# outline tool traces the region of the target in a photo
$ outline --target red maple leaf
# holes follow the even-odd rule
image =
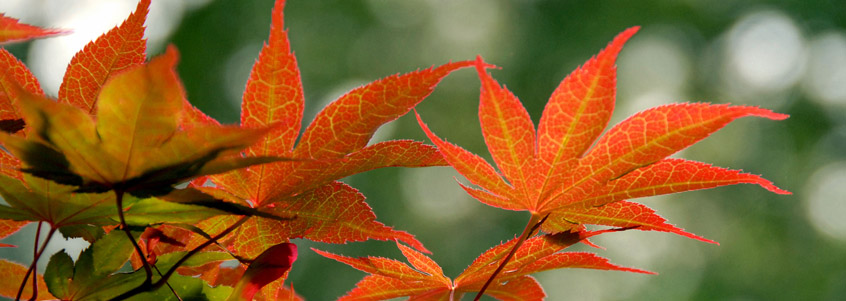
[[[118,215],[124,230],[130,234],[123,215],[135,226],[171,222],[188,217],[183,222],[191,223],[222,213],[251,214],[256,211],[239,211],[241,207],[219,207],[220,201],[198,203],[193,200],[142,199],[153,195],[161,196],[173,190],[173,185],[196,176],[213,174],[279,159],[235,156],[230,155],[254,143],[272,128],[268,127],[245,128],[215,125],[198,126],[179,128],[185,113],[193,113],[193,107],[187,106],[181,83],[174,69],[178,56],[173,46],[163,55],[145,64],[144,24],[150,1],[142,0],[126,21],[87,45],[70,63],[56,101],[46,97],[29,70],[8,52],[0,48],[0,118],[2,129],[0,139],[6,151],[0,151],[0,192],[8,204],[2,205],[2,219],[47,222],[52,226],[47,241],[56,229],[64,230],[73,225],[72,235],[85,235],[86,230],[105,225],[114,225]],[[0,235],[5,236],[14,231],[17,223],[7,223]],[[139,197],[122,202],[123,192]],[[151,275],[149,267],[145,265],[148,280]]]
[[[419,124],[453,167],[479,189],[460,184],[473,197],[488,205],[510,210],[530,211],[531,218],[521,237],[525,239],[532,236],[531,226],[548,219],[540,229],[549,233],[583,229],[583,224],[592,224],[670,232],[710,242],[667,223],[651,209],[637,203],[622,201],[626,199],[752,182],[778,194],[790,194],[758,176],[716,167],[706,164],[667,157],[701,140],[737,118],[751,116],[780,120],[789,116],[757,107],[720,105],[702,103],[665,105],[637,113],[613,127],[600,137],[609,121],[615,102],[616,71],[615,60],[624,43],[637,31],[636,27],[622,32],[602,51],[565,78],[552,94],[541,117],[537,132],[526,110],[514,95],[495,81],[484,69],[488,66],[478,57],[476,67],[482,84],[479,108],[479,116],[483,136],[498,170],[476,155],[443,140],[430,131],[418,114]]]
[[[480,291],[488,277],[497,268],[497,264],[518,242],[519,237],[488,250],[482,254],[454,280],[444,276],[441,267],[430,258],[410,248],[397,244],[411,266],[396,260],[377,257],[353,258],[334,254],[314,249],[318,254],[338,261],[370,274],[363,279],[349,292],[338,300],[382,300],[408,296],[412,300],[460,300],[465,293]],[[554,269],[569,268],[582,268],[647,273],[651,272],[614,265],[607,260],[590,253],[580,252],[558,252],[587,238],[609,231],[610,230],[589,232],[564,232],[531,238],[521,245],[504,269],[503,275],[497,278],[498,282],[486,290],[486,294],[501,300],[543,300],[545,293],[539,284],[530,274]]]
[[[18,42],[61,34],[69,32],[68,31],[55,29],[46,29],[24,23],[20,23],[18,19],[5,16],[6,15],[0,12],[0,44],[12,42]]]
[[[380,126],[405,114],[431,93],[440,80],[454,70],[473,65],[470,61],[450,63],[441,66],[384,78],[352,90],[324,108],[304,131],[296,144],[305,105],[297,61],[290,48],[283,20],[284,1],[276,1],[273,13],[270,36],[253,68],[243,96],[241,126],[249,128],[281,123],[263,139],[245,151],[248,155],[293,157],[301,160],[262,165],[209,177],[216,187],[199,187],[205,192],[216,197],[283,216],[297,216],[294,220],[285,222],[263,219],[250,219],[227,242],[232,251],[250,259],[270,246],[286,242],[290,238],[300,237],[321,242],[340,243],[370,239],[389,240],[398,239],[422,251],[426,248],[409,233],[395,230],[375,221],[375,216],[359,191],[337,180],[350,175],[373,169],[393,166],[420,167],[446,164],[434,147],[410,140],[395,140],[368,145],[370,138]],[[207,221],[202,228],[218,231],[235,222],[231,217]],[[187,127],[212,121],[197,110],[194,115],[185,121]]]
[[[482,190],[462,185],[467,192],[483,203],[508,210],[527,210],[538,220],[549,213],[552,222],[571,211],[581,212],[626,199],[752,182],[778,194],[790,194],[761,177],[701,163],[667,157],[706,137],[735,119],[746,116],[756,116],[779,120],[788,116],[757,107],[717,105],[701,103],[665,105],[637,113],[609,130],[605,135],[599,137],[609,120],[614,106],[616,69],[614,62],[625,41],[636,32],[638,28],[631,28],[618,35],[608,47],[564,79],[552,95],[541,118],[537,133],[528,114],[517,98],[491,78],[479,57],[477,68],[482,84],[479,112],[483,135],[499,171],[479,157],[439,138],[418,118],[420,125],[453,167]],[[545,223],[543,229],[552,232],[565,231],[582,222],[576,217],[567,227],[555,222]],[[603,210],[615,218],[614,210]],[[670,232],[685,233],[680,228]]]
[[[284,243],[270,247],[252,261],[240,280],[235,286],[230,298],[235,297],[239,300],[252,300],[254,295],[263,287],[272,282],[278,279],[286,276],[297,256],[297,246],[292,243]]]
[[[35,77],[27,67],[4,48],[0,48],[0,92],[0,128],[3,132],[15,134],[22,137],[26,137],[25,124],[20,107],[16,102],[22,97],[21,91],[38,96],[44,96],[44,93]],[[28,188],[13,181],[5,184],[4,191],[25,190],[36,188],[46,191],[46,199],[28,197],[24,203],[31,207],[52,208],[36,214],[33,218],[50,222],[55,227],[85,221],[98,223],[90,213],[79,216],[79,209],[69,204],[65,206],[39,206],[40,201],[59,202],[72,197],[60,190],[67,190],[40,180],[29,178],[25,181],[23,175],[19,170],[22,166],[20,161],[8,152],[0,151],[0,174],[28,183]],[[94,101],[107,75],[91,79],[90,74],[108,70],[109,65],[89,62],[85,63],[78,62],[78,57],[85,56],[100,59],[109,58],[109,41],[114,45],[122,45],[122,43],[113,39],[111,33],[86,46],[89,50],[80,52],[69,66],[69,74],[76,74],[90,82],[84,87],[95,90],[88,97],[89,104],[84,107],[92,114]],[[65,30],[45,29],[20,23],[16,19],[0,14],[0,43],[19,41],[59,34],[69,33]],[[140,64],[145,60],[144,44],[140,37],[143,32],[143,25],[149,1],[140,1],[139,8],[144,8],[144,13],[125,22],[118,28],[136,27],[139,35],[133,43],[142,47],[131,51],[135,53],[132,59],[121,58],[116,60],[121,62],[120,68],[126,68],[129,62]],[[29,221],[20,221],[2,220],[4,226],[0,227],[0,237],[4,237],[14,232]],[[69,94],[64,82],[59,95]],[[74,215],[79,218],[74,221],[65,218]],[[62,102],[74,103],[71,99]]]
[[[125,21],[86,45],[82,50],[75,54],[68,66],[58,93],[59,102],[72,104],[92,114],[95,113],[97,98],[104,82],[111,76],[123,70],[143,63],[146,58],[146,41],[143,37],[145,28],[144,24],[149,10],[150,0],[141,0],[137,5],[136,9]]]

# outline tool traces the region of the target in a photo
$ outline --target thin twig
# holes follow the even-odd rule
[[[34,257],[34,258],[20,286],[16,296],[16,300],[20,299],[29,276],[34,273],[38,261],[43,254],[46,249],[46,247],[49,242],[54,234],[56,229],[53,227],[51,227],[40,249],[36,248],[38,250]],[[37,276],[33,276],[37,281]],[[35,290],[32,294],[36,294]],[[40,227],[39,229],[39,235],[40,233]],[[37,240],[36,245],[37,247]]]
[[[187,253],[169,269],[167,273],[158,281],[157,286],[160,286],[162,282],[167,280],[176,270],[180,266],[192,256],[211,244],[216,243],[220,239],[227,235],[239,227],[248,220],[251,216],[243,216],[242,218],[232,225],[227,228],[223,231],[215,236],[211,239],[198,246]]]
[[[533,236],[536,230],[545,222],[549,215],[548,214],[538,221],[538,216],[532,215],[523,232],[518,240],[504,259],[482,287],[474,299],[474,301],[479,301],[481,297],[489,286],[510,260],[523,243],[529,238]]]
[[[202,244],[189,251],[179,260],[155,283],[149,283],[145,282],[131,290],[124,293],[112,299],[114,301],[124,300],[143,292],[154,290],[164,285],[180,266],[192,256],[199,252],[203,249],[235,230],[249,219],[249,216],[244,216],[235,223]]]
[[[176,291],[175,290],[169,283],[165,283],[171,291],[176,298],[180,301],[183,301]],[[160,277],[163,276],[161,272],[155,264],[152,264],[152,266],[159,275]]]
[[[123,199],[124,191],[120,190],[114,190],[116,196],[116,200],[121,229],[125,232],[133,246],[137,254],[141,260],[146,274],[146,279],[142,285],[147,285],[152,283],[152,270],[150,266],[145,259],[147,258],[143,251],[135,240],[125,220],[123,209]]]
[[[38,259],[37,257],[38,253],[38,246],[40,238],[40,233],[43,225],[43,221],[39,221],[36,233],[34,244],[33,256],[34,260],[32,261],[36,263],[35,267],[37,267],[37,263]],[[30,300],[36,300],[38,291],[37,290],[37,272],[32,278],[32,282],[33,292]],[[26,281],[26,279],[23,280]]]

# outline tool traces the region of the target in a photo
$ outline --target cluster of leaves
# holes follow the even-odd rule
[[[604,133],[615,104],[615,57],[638,28],[626,29],[595,57],[564,79],[551,97],[536,129],[520,101],[486,72],[490,65],[478,58],[384,78],[350,91],[323,109],[303,131],[300,126],[305,103],[297,63],[289,45],[283,21],[284,0],[275,1],[270,34],[252,70],[243,97],[240,126],[224,126],[191,106],[174,69],[179,57],[174,47],[146,63],[144,24],[150,0],[142,0],[128,20],[84,47],[71,61],[56,100],[46,96],[29,70],[5,49],[0,48],[0,144],[0,193],[7,204],[0,205],[0,239],[31,222],[49,226],[47,238],[36,237],[34,259],[29,267],[0,259],[0,267],[15,279],[0,284],[0,296],[37,299],[114,299],[166,297],[224,299],[299,299],[283,282],[298,254],[292,238],[334,243],[373,239],[394,241],[411,264],[378,257],[352,258],[315,250],[319,254],[370,273],[342,299],[377,300],[407,296],[414,300],[451,300],[467,293],[485,294],[503,300],[540,300],[546,295],[531,273],[560,268],[585,268],[650,273],[642,270],[617,266],[591,253],[560,251],[601,233],[633,229],[670,232],[712,243],[670,224],[648,207],[627,199],[744,183],[757,184],[780,195],[788,193],[759,176],[668,156],[710,135],[735,119],[749,115],[781,120],[788,116],[755,107],[703,104],[671,104],[638,113]],[[421,242],[408,233],[380,224],[359,191],[337,180],[347,176],[382,167],[420,167],[450,165],[475,185],[458,184],[480,202],[505,209],[532,213],[522,234],[485,252],[454,280],[445,276]],[[471,153],[436,136],[417,115],[420,126],[435,146],[405,139],[368,144],[377,128],[413,110],[449,72],[474,66],[482,83],[479,112],[483,135],[497,168]],[[75,261],[63,251],[52,255],[44,275],[35,275],[35,263],[56,231],[67,237],[80,237],[92,243]],[[0,42],[23,40],[64,33],[30,26],[0,15]],[[589,231],[584,225],[608,226],[605,230]],[[233,267],[220,264],[233,259],[241,264]],[[121,270],[129,262],[131,271]]]

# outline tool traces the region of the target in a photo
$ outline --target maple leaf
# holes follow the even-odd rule
[[[59,90],[59,102],[72,104],[86,111],[90,114],[94,114],[96,100],[103,85],[110,76],[129,67],[142,64],[146,57],[145,53],[146,43],[143,37],[146,16],[151,0],[142,0],[137,5],[135,12],[123,23],[89,43],[73,57],[65,73],[64,79]],[[0,49],[0,81],[0,85],[5,95],[0,95],[0,125],[3,131],[13,133],[22,129],[24,124],[17,107],[12,101],[18,97],[13,86],[15,82],[31,94],[44,95],[36,79],[25,65],[4,49]]]
[[[169,48],[165,55],[152,60],[149,64],[138,65],[109,79],[100,91],[95,120],[86,112],[72,105],[56,102],[39,95],[29,93],[20,89],[16,92],[21,99],[17,103],[30,130],[26,138],[0,132],[0,140],[9,151],[28,165],[21,170],[63,184],[78,186],[78,192],[100,192],[116,190],[140,196],[161,195],[171,191],[171,185],[192,177],[216,173],[248,165],[278,160],[270,158],[245,158],[220,155],[226,152],[236,151],[257,141],[268,129],[243,129],[235,127],[211,127],[195,128],[190,131],[178,131],[179,114],[183,107],[183,91],[173,70],[177,57],[175,49]]]
[[[116,212],[114,208],[114,195],[109,193],[98,193],[78,194],[72,193],[76,188],[72,186],[63,185],[34,177],[30,175],[25,175],[23,181],[5,176],[0,174],[0,194],[8,205],[0,205],[0,218],[19,221],[42,221],[47,222],[54,228],[76,225],[97,225],[101,226],[116,224]]]
[[[245,151],[250,156],[291,156],[302,160],[261,165],[209,177],[216,187],[197,187],[202,191],[221,199],[258,208],[282,216],[298,216],[294,221],[285,222],[262,219],[251,219],[238,229],[227,245],[236,253],[250,259],[270,246],[285,242],[290,238],[301,237],[322,242],[339,243],[369,239],[390,240],[398,239],[420,250],[426,249],[409,233],[395,230],[378,222],[361,194],[351,187],[335,180],[371,169],[394,166],[419,167],[447,164],[434,147],[418,142],[405,140],[389,141],[368,145],[369,140],[378,127],[403,115],[430,94],[439,81],[454,70],[473,65],[468,61],[451,63],[402,75],[390,76],[352,90],[324,108],[304,131],[297,144],[304,107],[304,99],[297,61],[290,47],[283,21],[284,0],[275,2],[269,39],[262,49],[247,82],[242,104],[241,126],[247,128],[263,127],[276,123],[286,125],[274,129]],[[217,218],[205,222],[201,227],[212,233],[236,221],[229,218]],[[185,119],[185,127],[214,122],[197,110]]]
[[[463,294],[479,291],[491,272],[497,268],[497,262],[517,243],[518,237],[483,253],[454,280],[445,277],[440,266],[427,256],[403,245],[398,243],[398,247],[412,266],[396,260],[377,257],[353,258],[312,249],[322,256],[333,259],[370,274],[363,279],[349,292],[338,300],[381,300],[408,296],[412,300],[460,300]],[[495,284],[486,290],[486,294],[501,300],[543,300],[545,294],[539,284],[530,274],[559,268],[582,268],[647,273],[651,272],[618,266],[610,263],[605,259],[590,253],[578,252],[558,252],[580,241],[616,229],[590,232],[564,232],[534,237],[526,241],[517,250],[512,260],[505,266],[504,271]]]
[[[150,0],[141,0],[137,5],[136,9],[121,25],[117,26],[86,45],[82,50],[75,54],[68,66],[58,93],[59,102],[71,104],[80,108],[91,114],[95,113],[97,99],[104,82],[111,76],[130,67],[142,64],[145,60],[146,42],[143,38],[144,30],[144,25],[150,4]]]
[[[18,19],[8,17],[4,14],[0,12],[0,44],[25,41],[33,39],[62,34],[66,33],[69,31],[54,29],[46,29],[24,23],[20,23]]]
[[[40,95],[44,94],[37,80],[28,68],[24,64],[5,49],[0,48],[0,83],[0,87],[3,93],[0,93],[0,130],[9,133],[17,133],[24,128],[24,123],[17,106],[13,104],[13,99],[17,99],[16,90],[15,86],[20,86],[30,93]],[[2,172],[7,173],[12,169],[7,168],[3,168]],[[4,160],[2,163],[5,165],[13,162]],[[9,156],[4,151],[0,156]]]
[[[179,198],[141,199],[146,197],[173,194],[173,185],[190,178],[222,172],[250,165],[282,160],[278,158],[242,157],[234,154],[258,140],[269,128],[242,129],[237,127],[206,126],[180,130],[181,113],[186,109],[183,88],[173,69],[178,56],[174,48],[145,65],[144,23],[150,0],[142,0],[133,14],[119,26],[90,43],[74,57],[69,66],[56,102],[46,98],[29,70],[6,51],[2,52],[0,84],[5,92],[0,100],[1,126],[0,141],[15,158],[4,152],[0,157],[4,169],[0,179],[6,184],[0,192],[11,204],[0,207],[0,218],[22,221],[45,221],[69,237],[82,237],[92,242],[103,232],[97,226],[116,224],[118,220],[131,240],[129,225],[146,225],[168,222],[194,223],[212,216],[224,214],[253,215],[257,210],[216,200]],[[20,170],[56,183],[20,175]],[[176,192],[182,197],[199,195],[182,190]],[[149,266],[145,265],[147,282],[151,276]],[[65,184],[77,187],[70,191]],[[90,194],[75,194],[75,192],[94,192]],[[127,199],[122,196],[125,192],[131,196]],[[143,252],[135,245],[138,255]]]
[[[233,267],[223,267],[218,260],[202,266],[194,267],[181,267],[178,271],[183,275],[197,277],[204,280],[212,287],[216,287],[220,285],[234,287],[241,281],[243,281],[247,267],[244,265],[240,265]],[[305,300],[296,294],[292,284],[290,287],[283,285],[282,281],[274,281],[263,287],[257,294],[253,296],[252,300]],[[286,278],[284,274],[279,279]],[[229,297],[235,297],[231,293]]]
[[[758,176],[716,167],[706,164],[666,157],[708,136],[735,119],[746,116],[755,116],[778,120],[785,119],[786,115],[755,107],[706,104],[702,103],[665,105],[638,113],[618,124],[596,141],[609,121],[615,101],[616,68],[614,62],[623,45],[639,28],[633,27],[619,34],[604,50],[566,77],[554,91],[541,117],[537,133],[526,110],[516,97],[490,77],[481,58],[477,59],[477,70],[482,83],[479,110],[479,117],[484,138],[499,171],[478,156],[438,138],[417,115],[419,124],[452,166],[481,190],[458,183],[473,197],[486,204],[504,209],[530,211],[535,222],[550,213],[549,221],[541,228],[548,232],[567,231],[585,223],[623,227],[637,226],[641,230],[667,231],[706,241],[671,225],[638,204],[630,202],[615,203],[627,199],[751,182],[778,194],[790,194]],[[613,202],[613,207],[602,207]]]
[[[623,199],[649,196],[751,182],[779,194],[790,194],[761,177],[696,162],[665,158],[703,139],[737,118],[751,116],[780,120],[789,116],[757,107],[718,105],[700,103],[659,106],[633,115],[600,136],[608,123],[614,107],[616,90],[616,58],[625,43],[639,28],[633,27],[622,32],[603,50],[565,78],[553,92],[544,110],[536,131],[527,111],[512,93],[497,83],[485,70],[488,66],[478,56],[476,66],[481,83],[479,117],[483,136],[498,170],[479,157],[436,136],[417,115],[419,125],[444,155],[445,160],[479,189],[460,184],[470,195],[483,203],[504,209],[530,211],[531,217],[512,252],[518,249],[522,241],[534,235],[532,225],[543,224],[541,229],[548,233],[580,230],[587,224],[670,232],[707,242],[716,243],[669,224],[648,207]],[[509,254],[492,274],[476,298],[477,301],[508,262]]]
[[[243,130],[244,141],[238,141],[239,130],[234,128],[209,127],[176,133],[176,126],[185,102],[181,86],[172,70],[177,58],[173,49],[150,66],[142,66],[145,59],[144,24],[150,1],[141,0],[132,15],[119,26],[91,42],[72,59],[59,92],[58,104],[46,99],[36,79],[28,69],[5,49],[0,49],[0,116],[9,149],[25,159],[23,163],[7,152],[0,152],[0,174],[5,175],[2,192],[12,207],[3,206],[3,217],[18,220],[44,221],[69,233],[63,226],[112,224],[115,216],[107,212],[109,195],[76,195],[64,184],[83,185],[75,190],[98,192],[113,188],[122,189],[130,187],[138,195],[167,193],[174,182],[195,176],[194,172],[207,173],[220,172],[246,164],[263,162],[268,159],[214,158],[220,153],[237,150],[237,144],[249,144],[262,130]],[[158,223],[169,213],[196,220],[218,210],[198,207],[193,205],[215,206],[211,204],[181,200],[181,204],[162,204],[160,200],[136,200],[127,201],[127,214],[132,224]],[[22,175],[21,169],[56,181],[59,185]],[[146,143],[155,148],[159,142],[166,146],[156,151],[147,151],[140,147]],[[177,156],[187,156],[188,162],[173,162]],[[142,115],[150,113],[169,115],[164,118]],[[149,155],[172,158],[147,160]],[[185,148],[204,144],[195,152]],[[245,211],[231,206],[220,210]],[[104,105],[98,105],[97,98],[106,99]],[[112,79],[115,74],[124,71],[128,73]],[[28,130],[21,132],[28,120]],[[137,166],[144,161],[151,166]],[[104,136],[108,142],[99,144]],[[219,133],[230,137],[218,138]],[[53,115],[60,115],[67,119],[57,118]],[[98,116],[91,117],[97,109]],[[199,140],[211,141],[197,144]]]
[[[21,276],[27,274],[27,267],[15,263],[0,259],[0,271],[5,277],[4,281],[0,281],[0,296],[14,299],[18,292]],[[52,300],[56,298],[49,294],[43,278],[39,275],[37,278],[37,289],[38,295],[36,300]],[[32,294],[32,287],[29,285],[23,288],[23,293],[21,296],[29,298]]]
[[[0,219],[0,240],[16,232],[21,228],[29,222],[23,221],[16,221],[10,220]],[[16,247],[10,244],[0,243],[0,247]]]
[[[117,299],[128,290],[138,286],[145,278],[144,272],[139,270],[129,273],[119,272],[132,254],[133,245],[118,231],[112,231],[83,251],[74,262],[66,252],[58,252],[52,256],[45,271],[44,278],[50,293],[62,300],[112,300]],[[225,298],[232,288],[219,287],[213,288],[209,287],[199,279],[175,275],[167,279],[171,287],[152,290],[137,295],[137,300],[147,300],[171,297],[175,294],[185,299],[198,300],[215,300]],[[163,271],[178,263],[188,268],[232,258],[227,254],[218,252],[201,252],[183,261],[185,252],[176,252],[157,257],[157,267]]]
[[[230,295],[229,300],[252,300],[253,296],[263,287],[272,282],[286,275],[297,257],[297,246],[292,243],[284,243],[270,247],[266,250],[255,259],[248,267]]]
[[[0,192],[7,204],[0,205],[0,217],[5,225],[0,233],[0,238],[13,233],[20,227],[32,221],[47,221],[52,227],[57,228],[69,237],[78,237],[69,233],[69,227],[77,225],[103,225],[116,223],[111,217],[116,217],[113,207],[106,204],[107,198],[101,195],[78,195],[70,193],[74,188],[26,175],[20,172],[21,162],[9,153],[0,150]],[[25,126],[17,101],[26,93],[43,96],[44,94],[36,78],[26,66],[5,49],[0,48],[0,88],[0,124],[3,132],[25,137],[27,132],[22,130]]]

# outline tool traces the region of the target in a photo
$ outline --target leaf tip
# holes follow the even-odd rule
[[[754,183],[759,185],[765,189],[771,192],[781,195],[792,195],[792,192],[780,188],[774,184],[770,181],[763,178],[759,176],[755,176],[758,180]]]
[[[175,45],[171,44],[169,44],[166,49],[164,54],[160,57],[163,57],[163,60],[170,62],[170,64],[175,66],[176,62],[178,62],[179,58],[179,52]]]
[[[486,69],[490,68],[497,69],[502,69],[498,66],[485,62],[481,55],[477,55],[476,59],[474,63],[477,68]]]
[[[689,238],[716,245],[720,246],[719,242],[709,239],[703,237],[683,230],[683,229],[675,227],[677,228],[673,231],[669,231],[669,232]]]
[[[787,114],[771,112],[772,113],[768,115],[767,118],[774,120],[784,120],[788,118],[791,115]]]
[[[431,132],[430,128],[425,123],[422,119],[422,118],[415,108],[414,111],[415,115],[419,125],[424,132],[430,140],[432,140],[437,146],[441,141],[435,134]]]
[[[790,117],[788,114],[778,113],[766,108],[762,108],[758,106],[732,106],[726,103],[726,107],[740,111],[746,114],[742,116],[752,116],[761,117],[773,120],[784,120]]]
[[[151,3],[151,0],[140,0],[138,4],[136,10],[138,12],[142,12],[143,10],[143,14],[146,16],[149,12],[149,7]]]
[[[640,26],[633,26],[626,29],[618,34],[614,38],[602,52],[600,52],[600,56],[606,55],[611,58],[611,62],[615,61],[618,54],[622,49],[623,45],[636,33],[640,30]]]
[[[650,275],[658,275],[658,273],[652,271],[639,269],[633,268],[625,268],[624,271],[638,273]]]

